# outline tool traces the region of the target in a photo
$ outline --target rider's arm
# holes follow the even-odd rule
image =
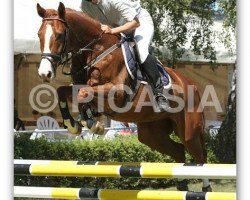
[[[129,32],[135,29],[140,26],[140,23],[138,19],[136,18],[134,19],[133,20],[126,23],[124,25],[113,28],[110,27],[106,25],[101,25],[101,29],[106,33],[114,34],[123,33]]]
[[[104,30],[104,32],[113,34],[130,32],[140,26],[140,23],[137,17],[140,11],[140,5],[138,2],[134,2],[129,0],[110,0],[110,2],[109,7],[110,5],[110,10],[113,10],[119,13],[119,14],[123,19],[125,21],[124,24],[121,25],[114,28],[110,28],[104,25],[102,25],[102,30]]]

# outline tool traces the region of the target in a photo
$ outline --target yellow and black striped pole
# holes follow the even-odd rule
[[[14,197],[22,197],[45,198],[68,199],[89,199],[112,200],[171,200],[236,200],[236,193],[216,192],[186,192],[176,191],[154,190],[119,190],[99,189],[77,188],[60,188],[40,187],[36,187],[14,186]]]
[[[236,179],[236,164],[207,164],[199,165],[193,164],[193,165],[181,163],[123,163],[92,162],[70,161],[49,161],[45,162],[39,161],[26,162],[29,164],[25,164],[25,161],[14,161],[14,174],[17,175],[44,176],[67,176],[90,177],[129,177],[152,178],[195,178],[200,179],[204,178],[211,179]]]

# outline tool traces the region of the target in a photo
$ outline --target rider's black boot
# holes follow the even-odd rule
[[[155,98],[159,108],[161,111],[165,111],[170,108],[169,107],[168,102],[163,94],[163,88],[164,90],[163,84],[161,80],[160,74],[157,67],[157,61],[155,57],[152,55],[150,53],[144,63],[141,64],[142,68],[142,69],[146,74],[148,81],[152,88],[154,94],[156,98]]]

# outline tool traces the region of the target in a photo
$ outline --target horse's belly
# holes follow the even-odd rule
[[[112,116],[110,116],[110,118],[117,121],[130,122],[146,122],[159,120],[161,119],[170,118],[170,114],[166,112],[162,113],[153,112],[155,111],[151,108],[150,107],[146,108],[142,108],[140,112],[137,112],[134,110],[123,113],[117,113]]]

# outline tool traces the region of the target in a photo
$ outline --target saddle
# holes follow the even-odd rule
[[[144,84],[144,85],[148,84],[147,78],[145,74],[142,69],[141,65],[139,61],[139,56],[137,44],[135,40],[131,37],[128,37],[124,35],[122,35],[121,44],[121,46],[123,54],[126,67],[128,71],[128,72],[133,80],[131,87],[132,91],[136,91],[140,84]],[[162,63],[157,59],[157,65],[161,78],[161,80],[164,86],[164,89],[169,89],[171,86],[171,78],[165,69]],[[149,53],[152,54],[152,52]]]

